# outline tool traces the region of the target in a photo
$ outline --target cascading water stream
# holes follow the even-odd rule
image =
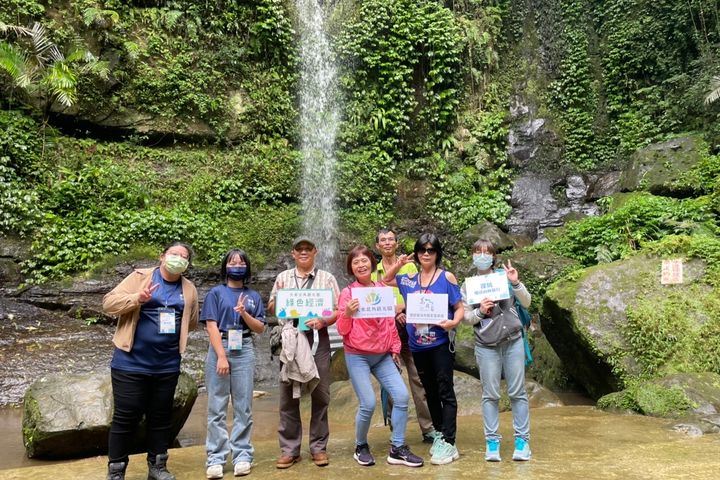
[[[301,35],[300,42],[301,72],[299,97],[300,101],[301,152],[303,166],[301,192],[303,211],[303,232],[315,240],[318,248],[317,266],[337,274],[337,256],[338,252],[335,202],[336,198],[335,179],[336,158],[334,153],[336,134],[340,119],[335,58],[325,31],[325,25],[322,8],[318,0],[297,0]]]

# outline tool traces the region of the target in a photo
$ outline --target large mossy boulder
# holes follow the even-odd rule
[[[39,379],[28,388],[24,398],[23,427],[23,440],[28,458],[69,458],[105,454],[108,447],[108,435],[113,413],[113,401],[110,374],[94,374],[62,375]],[[187,419],[197,397],[198,391],[196,383],[188,374],[181,373],[174,397],[172,423],[172,439],[176,437]],[[134,443],[136,452],[144,451],[144,421]]]
[[[713,340],[720,329],[718,298],[712,287],[703,282],[706,264],[702,261],[694,259],[684,263],[684,283],[677,285],[661,285],[661,258],[639,256],[625,260],[591,267],[575,278],[558,282],[549,288],[544,299],[542,328],[553,348],[573,377],[595,398],[624,389],[626,380],[634,378],[659,376],[675,371],[715,371],[719,366],[720,342]]]
[[[621,173],[620,182],[621,190],[626,191],[645,190],[657,195],[683,197],[689,194],[674,181],[690,170],[701,160],[704,149],[698,143],[698,139],[690,136],[677,138],[667,141],[650,145],[635,152],[628,167]]]

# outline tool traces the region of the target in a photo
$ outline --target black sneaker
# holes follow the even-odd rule
[[[412,453],[407,445],[404,445],[399,447],[391,446],[389,452],[387,459],[387,463],[395,465],[405,465],[411,467],[421,467],[424,463],[423,459]]]
[[[358,463],[363,466],[370,466],[375,464],[375,460],[370,451],[368,444],[363,444],[361,445],[357,445],[355,452],[353,456]]]

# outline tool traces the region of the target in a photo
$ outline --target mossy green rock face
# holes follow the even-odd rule
[[[691,169],[701,158],[696,138],[690,137],[681,137],[668,141],[650,145],[636,152],[633,156],[630,167],[621,173],[620,186],[623,191],[646,190],[657,195],[673,196],[686,194],[682,191],[677,191],[677,187],[672,186],[672,182]]]
[[[684,285],[661,285],[661,259],[640,256],[629,259],[587,268],[577,280],[565,280],[552,285],[546,293],[543,305],[542,330],[572,376],[595,398],[623,389],[628,378],[681,369],[684,357],[682,348],[692,349],[691,344],[674,341],[671,333],[656,341],[647,331],[636,332],[632,329],[628,314],[641,307],[664,306],[667,299],[680,298],[689,294],[702,305],[694,312],[681,311],[687,318],[687,322],[702,323],[709,320],[703,310],[703,300],[710,300],[713,294],[711,287],[696,281],[704,277],[705,263],[699,260],[691,260],[684,263]],[[658,347],[661,340],[671,342],[666,352]],[[651,365],[656,356],[663,356],[657,365]],[[650,343],[639,349],[648,338]],[[655,320],[662,326],[663,319]]]
[[[23,427],[23,440],[28,457],[45,458],[69,458],[103,454],[107,452],[109,428],[112,420],[113,402],[110,374],[79,374],[77,375],[61,375],[38,380],[29,387],[24,398]],[[176,390],[173,404],[172,429],[172,439],[176,437],[189,415],[198,393],[197,385],[189,375],[181,373]],[[138,452],[143,450],[144,440],[142,424],[139,435],[133,443]]]
[[[708,372],[702,373],[681,373],[637,383],[622,391],[603,396],[598,402],[598,407],[606,410],[617,411],[630,410],[649,415],[661,417],[677,418],[689,416],[700,417],[717,415],[720,410],[720,375]]]

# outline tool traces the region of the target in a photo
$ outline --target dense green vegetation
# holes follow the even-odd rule
[[[298,224],[298,134],[295,96],[299,79],[295,6],[290,0],[229,1],[121,0],[6,0],[0,7],[0,233],[32,238],[32,252],[24,268],[35,282],[85,270],[109,257],[181,237],[195,244],[201,261],[214,261],[228,245],[243,245],[262,264],[286,247]],[[717,4],[713,1],[543,0],[532,5],[518,0],[343,0],[324,6],[337,9],[329,25],[341,68],[345,112],[338,141],[338,188],[342,227],[353,238],[369,240],[369,232],[382,223],[403,224],[395,198],[399,182],[429,186],[420,202],[440,230],[453,236],[486,219],[501,226],[510,213],[509,197],[514,170],[506,153],[508,132],[522,119],[511,119],[508,106],[519,98],[552,123],[562,145],[561,167],[567,171],[584,171],[620,163],[639,146],[686,131],[698,132],[707,142],[707,157],[684,181],[693,198],[679,199],[639,196],[609,210],[606,215],[568,224],[557,242],[544,247],[589,265],[630,255],[669,235],[700,235],[714,246],[720,202],[718,155],[720,148],[720,102],[704,103],[712,79],[720,70]],[[38,62],[37,46],[11,26],[31,27],[38,21],[65,60]],[[37,67],[31,82],[23,82],[19,63]],[[539,171],[559,165],[533,165]]]

